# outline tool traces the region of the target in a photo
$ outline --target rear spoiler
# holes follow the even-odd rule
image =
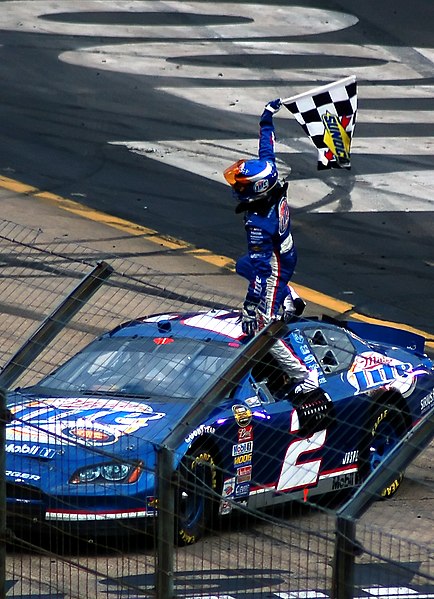
[[[362,338],[369,341],[398,346],[406,349],[416,354],[424,354],[425,348],[425,338],[421,335],[411,332],[389,326],[353,321],[341,321],[325,315],[322,315],[322,321],[329,322],[347,329]]]

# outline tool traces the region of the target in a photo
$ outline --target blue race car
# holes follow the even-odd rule
[[[297,319],[286,327],[285,340],[308,367],[317,369],[321,388],[306,394],[294,393],[294,385],[270,354],[251,362],[230,392],[211,405],[201,422],[193,424],[174,451],[177,541],[183,545],[195,542],[216,517],[230,514],[237,505],[255,509],[297,499],[311,502],[313,497],[355,488],[434,404],[434,365],[424,352],[424,340],[415,335],[386,327],[353,322],[340,323],[325,318]],[[125,323],[97,338],[63,365],[34,385],[9,392],[7,402],[13,418],[6,430],[7,515],[10,527],[27,530],[36,524],[72,529],[79,535],[96,536],[133,528],[141,529],[157,515],[158,493],[156,473],[157,451],[197,399],[235,362],[249,340],[242,333],[238,312],[212,310],[207,312],[159,314]],[[401,473],[391,473],[383,495],[392,495],[400,485]]]

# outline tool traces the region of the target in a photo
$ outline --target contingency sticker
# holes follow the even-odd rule
[[[253,440],[253,427],[252,425],[248,425],[244,427],[240,427],[238,430],[238,442],[241,443],[246,441]]]
[[[245,442],[233,445],[232,450],[232,456],[234,457],[240,455],[246,454],[252,452],[253,448],[253,443],[252,441],[249,441]]]
[[[241,404],[237,404],[232,406],[232,410],[237,424],[241,427],[247,427],[250,423],[252,419],[252,414],[251,410],[247,407]]]

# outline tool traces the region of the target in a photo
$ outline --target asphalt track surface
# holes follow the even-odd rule
[[[359,117],[353,144],[352,172],[316,172],[316,154],[294,121],[279,114],[276,118],[279,159],[283,171],[290,169],[294,232],[300,254],[295,283],[327,295],[323,302],[356,309],[360,314],[401,322],[434,336],[433,268],[434,96],[434,6],[432,1],[361,0],[246,3],[204,2],[127,2],[129,10],[122,10],[122,3],[80,0],[0,2],[0,186],[27,196],[35,226],[44,228],[49,217],[46,199],[59,207],[107,224],[104,213],[139,224],[146,235],[159,242],[188,250],[191,244],[209,251],[196,255],[218,266],[229,264],[245,249],[244,234],[220,172],[240,155],[254,155],[258,116],[265,101],[281,95],[288,96],[354,73],[359,80]],[[264,554],[276,563],[275,530],[257,524],[241,535],[236,530],[223,532],[219,568],[218,588],[229,596],[251,598],[266,584],[276,598],[281,578],[291,572],[291,563],[260,571],[253,547],[262,542]],[[424,542],[432,538],[432,477],[428,480],[432,451],[411,467],[401,492],[388,504],[375,504],[367,522],[399,536],[408,527],[408,537]],[[393,574],[386,570],[359,574],[364,597],[378,597],[378,589],[365,589],[367,584],[409,588],[409,593],[432,598],[433,587],[419,589],[404,571]],[[121,597],[123,592],[113,582],[118,567],[116,560],[104,557],[86,561],[88,568],[95,567],[98,596]],[[9,582],[15,597],[22,583],[23,596],[53,597],[57,572],[49,558],[39,562],[41,589],[26,586],[17,575]],[[186,576],[194,576],[198,554],[213,555],[207,541],[184,551]],[[234,547],[245,547],[245,579],[233,580]],[[8,199],[1,217],[16,220],[27,201]],[[123,556],[121,578],[138,567],[135,556]],[[311,560],[299,588],[315,586]],[[21,556],[25,575],[35,568],[35,556]],[[86,574],[79,582],[75,596],[93,586]],[[317,513],[303,518],[319,529],[322,523]],[[80,212],[80,206],[92,208],[93,212]],[[81,227],[84,236],[92,227]],[[254,570],[261,581],[252,580]]]
[[[208,259],[218,264],[230,263],[245,250],[242,220],[234,214],[231,195],[220,173],[237,157],[255,154],[259,114],[267,101],[278,96],[289,96],[354,73],[359,82],[359,114],[352,149],[352,171],[316,172],[316,152],[290,114],[275,116],[281,172],[290,172],[293,227],[300,258],[293,282],[341,301],[343,307],[368,316],[402,323],[434,335],[434,226],[432,193],[434,178],[434,6],[430,0],[337,1],[277,2],[133,2],[124,10],[121,3],[65,0],[61,2],[0,1],[0,166],[1,186],[22,184],[72,200],[100,212],[126,219],[160,235],[208,250]]]

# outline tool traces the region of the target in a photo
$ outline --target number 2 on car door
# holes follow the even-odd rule
[[[300,439],[294,439],[287,448],[276,490],[281,491],[288,491],[303,487],[315,485],[318,480],[319,472],[322,458],[321,457],[299,463],[299,459],[306,454],[310,453],[323,447],[326,439],[327,431],[323,430],[314,433],[306,438]],[[300,428],[297,412],[294,410],[291,415],[290,433],[294,434],[298,432]]]

